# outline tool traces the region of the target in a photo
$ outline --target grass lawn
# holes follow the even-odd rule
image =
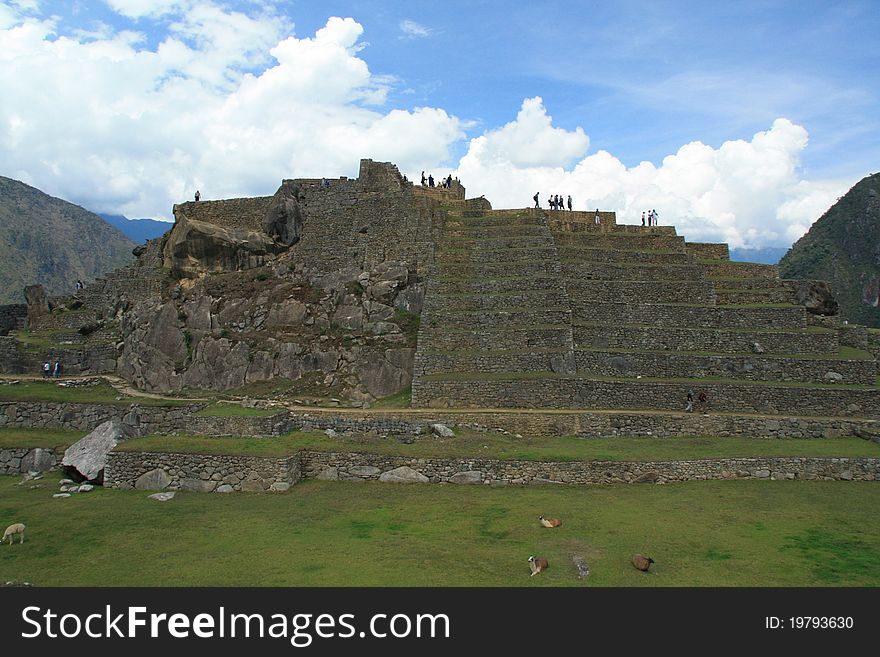
[[[462,486],[408,486],[374,483],[302,482],[284,494],[215,494],[180,493],[168,504],[147,500],[147,492],[99,490],[65,499],[51,499],[55,482],[43,479],[44,488],[16,487],[17,477],[0,477],[0,523],[24,522],[28,527],[25,545],[0,545],[0,581],[27,581],[39,586],[198,586],[219,585],[290,586],[880,586],[880,517],[874,512],[880,502],[880,486],[872,482],[829,482],[717,481],[657,486],[534,487],[498,489]],[[634,552],[650,555],[656,562],[649,574],[638,572],[628,562]],[[528,555],[547,557],[551,568],[540,576],[529,578]],[[574,553],[586,558],[592,575],[579,581],[569,557]],[[562,518],[562,528],[541,529],[536,518],[539,514]]]
[[[0,449],[15,447],[35,447],[50,448],[62,446],[66,447],[76,442],[89,432],[85,431],[54,429],[8,428],[2,428],[0,432]]]
[[[57,385],[57,381],[22,381],[14,385],[0,385],[0,401],[39,401],[128,405],[132,403],[137,403],[141,405],[185,405],[191,402],[181,400],[155,399],[147,397],[134,397],[122,395],[103,379],[99,384],[79,387],[64,387]]]
[[[349,440],[331,438],[320,432],[295,432],[276,438],[216,438],[200,436],[150,436],[124,442],[116,448],[122,451],[155,451],[210,454],[214,453],[253,456],[284,456],[302,448],[323,451],[363,452],[424,458],[439,457],[476,457],[515,460],[567,461],[580,460],[617,460],[621,461],[701,459],[712,458],[770,456],[828,456],[833,457],[880,456],[880,445],[860,438],[804,439],[792,440],[702,437],[692,438],[613,438],[581,439],[566,437],[516,439],[498,434],[468,433],[449,439],[424,438],[406,445],[394,439]]]

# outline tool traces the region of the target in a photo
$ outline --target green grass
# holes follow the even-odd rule
[[[65,499],[51,499],[52,481],[37,489],[14,486],[19,477],[0,477],[0,520],[21,521],[29,527],[24,545],[0,546],[0,580],[28,581],[38,586],[840,586],[880,586],[880,519],[874,511],[880,503],[880,487],[870,482],[828,482],[718,481],[656,486],[531,487],[401,486],[376,483],[302,482],[285,494],[214,494],[180,493],[169,503],[156,503],[140,491],[97,490]],[[635,570],[628,562],[635,551],[650,555],[656,561],[649,575]],[[551,567],[540,576],[530,577],[526,558],[533,553],[548,559]],[[578,580],[569,555],[584,556],[592,572],[586,580]],[[563,519],[561,528],[546,531],[536,523],[539,513]]]
[[[840,457],[880,456],[880,445],[860,438],[803,439],[789,440],[731,437],[630,438],[620,437],[581,439],[570,437],[526,437],[519,439],[493,433],[464,432],[453,439],[422,438],[410,444],[402,443],[392,438],[356,439],[331,438],[320,432],[295,432],[275,438],[265,438],[185,436],[151,436],[127,441],[116,448],[121,451],[145,451],[275,457],[288,455],[300,449],[310,449],[318,451],[359,452],[420,458],[473,457],[510,460],[570,461],[610,460],[614,461],[687,460],[740,457],[807,456]]]
[[[122,395],[103,379],[98,385],[79,387],[62,387],[57,385],[55,381],[22,381],[15,385],[0,385],[0,401],[38,401],[127,405],[133,403],[144,405],[185,405],[190,402],[181,400],[157,399],[145,397],[135,397]]]
[[[407,408],[411,406],[412,387],[410,385],[399,392],[389,396],[376,400],[370,407],[374,409],[384,409]]]
[[[88,432],[73,430],[51,429],[43,429],[1,428],[0,433],[0,449],[18,447],[38,447],[49,448],[69,446],[83,437]]]

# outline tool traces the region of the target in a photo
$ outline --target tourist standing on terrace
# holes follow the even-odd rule
[[[567,198],[567,203],[569,212],[570,211],[572,211],[572,197],[569,195]]]
[[[534,193],[536,194],[532,197],[535,203],[535,207],[536,209],[540,209],[539,202],[539,193]]]
[[[200,192],[198,189],[195,193],[194,198],[197,203],[200,199]]]

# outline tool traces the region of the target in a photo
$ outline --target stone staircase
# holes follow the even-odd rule
[[[808,324],[805,308],[792,302],[793,294],[773,266],[730,262],[726,244],[689,244],[670,227],[618,226],[612,213],[603,213],[597,226],[594,213],[549,212],[533,209],[449,213],[437,235],[435,271],[431,277],[420,331],[412,394],[413,406],[683,411],[688,390],[707,392],[709,411],[787,415],[880,418],[880,391],[877,387],[877,363],[869,352],[841,345],[841,331]]]

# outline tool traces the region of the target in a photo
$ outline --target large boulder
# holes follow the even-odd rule
[[[415,350],[410,348],[386,349],[383,354],[377,353],[368,353],[360,363],[360,378],[362,386],[374,397],[379,398],[394,394],[401,391],[412,383],[412,378],[414,355]]]
[[[100,425],[88,435],[72,445],[66,450],[62,459],[62,465],[66,467],[69,474],[77,475],[83,480],[103,483],[104,470],[109,452],[120,442],[132,437],[131,429],[117,420],[110,420]]]
[[[793,291],[795,300],[806,308],[811,314],[828,316],[837,315],[839,310],[838,302],[834,297],[829,284],[824,281],[793,281]]]
[[[294,181],[285,180],[274,195],[269,208],[263,222],[263,229],[267,235],[283,246],[290,247],[299,241],[304,221],[304,215],[299,202],[300,190]]]
[[[275,242],[267,235],[243,229],[227,229],[205,222],[187,218],[178,205],[174,207],[176,222],[166,241],[163,251],[164,264],[176,279],[198,278],[207,273],[238,271],[259,267],[265,264],[268,256],[274,255],[279,250]]]

